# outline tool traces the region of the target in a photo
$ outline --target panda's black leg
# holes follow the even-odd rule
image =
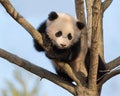
[[[64,72],[61,70],[56,70],[57,74],[61,77],[63,78],[63,80],[67,81],[71,83],[72,83],[73,80]]]
[[[107,72],[108,74],[109,70],[108,71],[105,65],[105,61],[104,63],[100,56],[98,57],[99,59],[98,71],[97,80],[98,78],[97,82],[99,82],[106,74]]]

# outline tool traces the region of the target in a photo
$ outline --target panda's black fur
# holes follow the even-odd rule
[[[39,51],[45,51],[46,55],[49,59],[57,60],[59,61],[68,63],[74,60],[75,60],[78,55],[80,51],[80,43],[81,45],[80,39],[80,35],[79,38],[77,37],[78,40],[69,47],[68,48],[64,48],[62,49],[57,46],[54,44],[53,43],[51,39],[52,39],[54,38],[50,38],[47,33],[46,28],[47,30],[47,20],[46,20],[39,26],[38,30],[42,35],[43,41],[46,47],[49,47],[50,45],[50,49],[46,52],[36,41],[37,40],[34,40],[34,44],[35,48]],[[102,60],[100,56],[99,57],[99,63],[98,70],[99,68],[98,73],[98,78],[99,78],[105,74],[107,72],[99,72],[100,70],[102,71],[106,70],[105,64]],[[71,78],[69,78],[62,70],[62,69],[56,68],[60,66],[58,66],[54,68],[56,69],[56,71],[58,74],[59,75],[65,78],[66,78],[66,80],[72,81]],[[50,21],[53,21],[54,23],[54,20],[59,19],[59,14],[58,14],[55,12],[51,12],[48,17],[49,22]],[[86,67],[89,72],[90,56],[90,49],[88,49],[88,50],[85,61]],[[80,30],[84,28],[84,24],[80,22],[77,22],[76,20],[76,24],[75,26]]]

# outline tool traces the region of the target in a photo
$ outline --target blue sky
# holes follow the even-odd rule
[[[7,14],[3,7],[0,4],[0,48],[2,48],[8,51],[28,60],[35,64],[36,64],[53,72],[54,72],[53,68],[49,60],[45,58],[45,57],[44,53],[38,53],[33,47],[32,37],[28,34],[26,30],[23,28]],[[10,0],[18,12],[21,14],[36,28],[38,27],[40,23],[46,19],[49,12],[51,11],[64,12],[68,13],[75,17],[75,15],[74,0],[57,0],[52,2],[51,0],[41,0],[43,1],[37,0]],[[113,0],[113,2],[109,8],[105,12],[103,21],[104,23],[104,41],[105,55],[105,59],[108,63],[111,60],[115,59],[116,57],[120,56],[120,37],[119,39],[120,34],[119,30],[120,22],[120,11],[119,13],[120,5],[120,1],[118,0]],[[41,95],[47,94],[45,95],[49,96],[72,96],[71,94],[47,80],[43,79],[41,82],[41,87],[40,89]],[[12,64],[5,60],[0,58],[0,66],[1,64],[0,71],[0,88],[5,88],[4,80],[6,79],[13,80],[13,72],[17,67],[16,68],[14,64]],[[103,91],[101,96],[108,96],[106,95],[113,96],[119,96],[120,92],[120,81],[120,76],[116,76],[107,82],[103,87]],[[32,80],[29,82],[34,84]],[[36,78],[38,77],[34,76],[32,77]],[[115,90],[115,91],[112,90],[116,89]]]

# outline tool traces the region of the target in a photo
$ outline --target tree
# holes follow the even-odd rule
[[[98,82],[100,83],[96,83],[97,81],[98,60],[98,55],[99,53],[104,61],[103,36],[103,22],[102,24],[103,19],[103,15],[105,11],[109,6],[112,2],[112,0],[105,0],[103,3],[102,0],[75,0],[76,13],[79,20],[85,23],[86,24],[86,28],[83,30],[81,38],[82,43],[81,46],[81,53],[80,51],[78,58],[75,60],[79,61],[79,64],[77,64],[78,68],[81,72],[82,73],[86,75],[88,74],[88,82],[85,82],[85,80],[84,76],[73,71],[69,64],[61,64],[61,68],[63,68],[66,73],[76,82],[76,85],[63,80],[62,78],[48,71],[29,62],[21,58],[6,51],[2,49],[0,49],[0,57],[1,57],[35,74],[43,78],[45,78],[57,84],[67,90],[75,96],[99,96],[101,92],[102,86],[107,80],[116,75],[120,73],[120,71],[118,67],[120,64],[120,57],[106,64],[107,70],[109,70],[109,72]],[[41,38],[41,34],[40,34],[16,11],[8,0],[0,0],[1,3],[10,15],[28,31],[34,39],[36,39],[44,48],[43,43]],[[91,57],[89,73],[88,71],[87,73],[85,66],[84,65],[84,61],[86,54],[87,49],[87,45],[88,43],[90,47],[91,45],[91,51],[90,49],[91,54],[90,59]],[[87,21],[86,23],[85,13],[85,9],[87,12]],[[85,2],[85,6],[84,4]],[[86,10],[85,8],[86,6]],[[77,73],[77,77],[76,75]]]

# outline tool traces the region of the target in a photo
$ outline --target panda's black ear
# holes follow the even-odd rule
[[[80,30],[84,28],[85,24],[79,21],[77,21],[76,24],[77,26]]]
[[[52,21],[58,18],[58,14],[56,12],[52,11],[49,15],[48,18],[51,22]]]

